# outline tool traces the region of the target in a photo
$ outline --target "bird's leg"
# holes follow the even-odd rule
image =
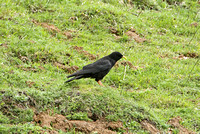
[[[104,87],[104,85],[102,84],[100,80],[97,81],[99,85]]]

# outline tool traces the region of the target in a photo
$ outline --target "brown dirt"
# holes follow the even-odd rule
[[[29,40],[27,41],[33,44],[36,43],[36,42],[32,40]]]
[[[37,20],[33,20],[31,21],[37,25],[39,25],[45,28],[49,31],[53,32],[53,33],[57,32],[55,33],[60,33],[64,35],[69,39],[72,39],[73,38],[72,33],[72,32],[76,32],[74,31],[63,31],[65,32],[62,31],[58,28],[52,24],[44,23],[43,21],[42,23],[35,21]]]
[[[114,34],[114,36],[116,40],[120,40],[121,38],[122,37]]]
[[[184,57],[194,58],[198,58],[200,56],[196,53],[188,52],[182,55],[186,56]]]
[[[64,54],[69,57],[72,55],[68,53]]]
[[[198,23],[196,22],[194,22],[190,24],[190,26],[195,27],[199,26],[198,25]]]
[[[110,32],[115,35],[118,36],[120,35],[120,31],[112,27],[109,27]]]
[[[122,61],[120,64],[124,66],[127,66],[128,64],[129,68],[133,69],[137,69],[139,68],[135,66],[129,61]]]
[[[44,70],[45,68],[41,66],[38,66],[38,69],[37,69],[33,67],[25,67],[21,65],[19,65],[15,66],[25,71],[29,71],[38,72],[40,70]],[[10,72],[13,73],[14,73],[14,71]]]
[[[69,73],[71,73],[76,71],[80,68],[77,66],[70,66],[72,67],[67,66],[62,63],[56,62],[54,62],[54,65],[64,70]]]
[[[80,68],[77,66],[72,66],[67,68],[67,72],[71,73],[76,71]]]
[[[194,134],[196,133],[189,130],[186,128],[184,128],[181,124],[180,126],[180,121],[182,121],[181,117],[177,117],[170,119],[168,122],[169,124],[178,129],[179,129],[179,134]]]
[[[138,43],[142,43],[146,41],[146,39],[145,38],[141,38],[137,33],[135,29],[131,27],[130,30],[125,33],[125,36],[126,34],[129,38],[130,39],[132,40],[133,39]],[[120,33],[120,31],[112,27],[107,28],[109,29],[112,34],[114,34],[115,38],[115,39],[119,40],[121,38]]]
[[[120,31],[112,27],[108,27],[109,31],[110,29],[110,34],[111,32],[114,36],[116,40],[120,40],[121,39],[120,32]]]
[[[68,19],[74,21],[78,20],[78,17],[73,17],[75,16],[71,17]]]
[[[29,87],[30,88],[36,83],[31,81],[26,81],[26,83]]]
[[[160,31],[159,33],[158,31],[158,34],[163,35],[166,33]]]
[[[181,60],[191,58],[198,58],[199,56],[199,54],[190,52],[189,52],[182,54],[180,53],[178,57],[173,57],[173,59],[177,59]]]
[[[64,35],[69,39],[73,38],[72,37],[72,36],[71,32],[63,32],[63,36]]]
[[[45,130],[46,129],[42,130],[41,129],[40,134],[58,134],[60,133],[54,130],[49,130],[47,129]],[[31,132],[30,134],[32,134]]]
[[[17,65],[18,68],[20,68],[25,71],[29,71],[38,72],[38,69],[31,67],[25,67],[21,65]]]
[[[78,51],[78,52],[83,50],[83,47],[73,46],[73,49]]]
[[[152,134],[157,134],[161,133],[155,126],[148,121],[146,120],[145,120],[141,122],[141,126],[146,130],[150,132]]]
[[[14,74],[14,72],[15,71],[12,70],[8,71],[10,74]]]
[[[91,60],[94,60],[98,58],[100,56],[98,55],[94,55],[90,53],[89,52],[84,50],[83,47],[73,46],[72,48],[82,54],[87,57]]]
[[[141,38],[134,30],[129,30],[131,31],[127,31],[125,34],[128,36],[129,36],[130,39],[134,39],[137,43],[142,43],[146,41],[146,39],[145,38]]]
[[[19,57],[21,61],[26,62],[27,61],[31,61],[27,58],[29,57],[23,56],[21,56]]]
[[[43,70],[46,69],[42,66],[38,66],[39,69]]]
[[[139,68],[145,68],[143,67],[135,66],[129,61],[123,61],[121,62],[117,62],[115,65],[115,67],[119,67],[121,65],[125,66],[129,66],[130,69],[137,70]]]
[[[173,59],[177,59],[181,60],[188,59],[188,57],[183,56],[185,55],[180,55],[177,57],[173,57]]]
[[[7,48],[8,48],[7,44],[5,43],[1,44],[0,45],[1,46]]]
[[[64,70],[68,69],[67,68],[67,66],[62,63],[56,62],[54,62],[54,65]]]
[[[14,19],[10,17],[9,18],[2,16],[0,16],[0,20],[9,20],[10,21]]]
[[[167,54],[163,54],[165,55],[162,55],[159,57],[164,59],[165,58],[169,58],[169,55]]]
[[[65,132],[72,129],[76,129],[74,130],[77,131],[87,133],[97,132],[99,134],[115,134],[118,129],[124,129],[123,126],[122,122],[112,122],[98,121],[100,120],[93,122],[95,121],[89,121],[71,120],[67,120],[65,116],[57,114],[51,116],[49,113],[41,112],[41,113],[34,115],[34,117],[33,118],[36,123],[42,127],[53,127],[53,128],[61,130]]]

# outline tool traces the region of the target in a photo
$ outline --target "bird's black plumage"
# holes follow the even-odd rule
[[[76,79],[87,78],[94,78],[99,84],[99,81],[103,79],[103,78],[110,70],[115,64],[118,60],[122,58],[124,56],[119,52],[114,52],[109,55],[102,58],[91,64],[84,66],[83,69],[80,70],[66,77],[69,77],[67,78],[74,77],[66,81],[67,82],[69,82]]]

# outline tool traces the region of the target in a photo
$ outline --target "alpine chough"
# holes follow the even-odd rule
[[[124,56],[119,52],[114,52],[109,55],[102,58],[93,63],[89,64],[85,66],[80,70],[66,77],[68,78],[72,77],[74,77],[70,79],[65,82],[69,82],[76,79],[87,78],[94,78],[96,82],[97,81],[99,85],[103,86],[103,83],[102,85],[101,81],[104,77],[110,70],[115,64],[117,61],[123,57],[125,58],[125,56]]]

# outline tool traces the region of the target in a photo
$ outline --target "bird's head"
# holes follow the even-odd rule
[[[124,56],[119,52],[114,52],[110,54],[109,57],[115,60],[116,61],[117,61],[122,58],[125,57],[123,58],[127,58]]]

